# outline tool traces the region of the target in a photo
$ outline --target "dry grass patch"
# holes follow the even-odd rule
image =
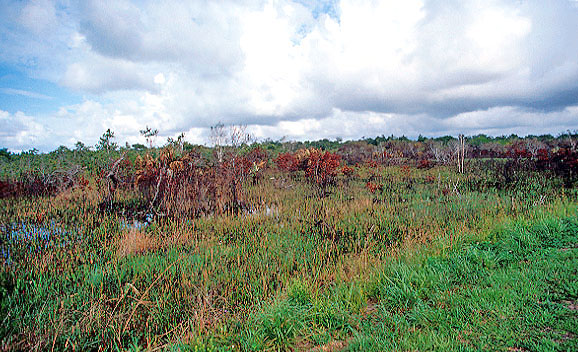
[[[130,229],[124,232],[123,232],[121,237],[116,246],[117,247],[116,254],[117,258],[122,258],[130,255],[134,255],[144,253],[159,248],[158,241],[145,233],[136,229]]]

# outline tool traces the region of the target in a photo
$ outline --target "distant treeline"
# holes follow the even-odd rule
[[[393,163],[401,161],[424,165],[429,163],[446,164],[454,161],[461,147],[457,136],[428,137],[420,136],[416,140],[403,136],[382,136],[349,141],[324,139],[313,141],[295,141],[273,140],[253,141],[246,136],[239,142],[239,131],[245,131],[237,127],[230,128],[219,125],[218,138],[211,138],[212,144],[217,146],[196,145],[186,142],[183,133],[177,139],[169,138],[163,146],[155,147],[149,134],[146,144],[127,144],[119,146],[115,141],[114,132],[107,130],[101,137],[97,145],[89,146],[79,141],[72,149],[62,146],[48,153],[42,153],[35,149],[12,154],[7,148],[0,148],[0,179],[15,179],[37,173],[46,174],[71,170],[94,175],[109,167],[111,162],[122,156],[126,160],[134,162],[138,156],[149,154],[155,158],[163,148],[172,148],[177,154],[182,155],[193,151],[209,163],[213,163],[218,158],[219,148],[232,148],[242,155],[258,148],[265,152],[271,160],[284,153],[293,153],[302,149],[316,149],[336,153],[346,164],[353,165],[370,161]],[[576,154],[578,139],[578,131],[568,131],[557,136],[547,135],[530,135],[523,137],[515,135],[493,137],[482,134],[465,137],[465,155],[466,159],[485,158],[505,158],[520,157],[537,159],[549,157],[560,150],[569,150]],[[153,131],[155,138],[158,131]]]
[[[302,149],[315,148],[328,151],[336,151],[345,146],[352,145],[365,145],[378,147],[383,145],[404,144],[418,146],[422,144],[429,145],[433,144],[446,145],[458,141],[458,136],[447,135],[438,137],[427,137],[420,135],[415,139],[411,139],[403,135],[398,137],[393,135],[388,136],[382,135],[374,138],[366,137],[356,140],[344,141],[340,138],[332,140],[326,138],[313,141],[289,141],[266,139],[262,141],[253,142],[242,147],[254,147],[258,146],[275,154]],[[72,149],[62,145],[50,153],[42,153],[35,148],[17,153],[10,152],[8,148],[0,148],[0,162],[10,161],[25,156],[45,154],[58,156],[67,153],[74,153],[94,151],[104,151],[109,152],[116,151],[125,152],[130,150],[139,152],[152,150],[172,145],[175,146],[179,145],[183,151],[198,150],[210,152],[211,147],[193,144],[184,141],[184,133],[176,140],[169,137],[166,143],[159,147],[148,147],[144,144],[138,143],[132,144],[126,143],[123,147],[114,142],[114,133],[107,130],[100,139],[99,143],[93,147],[78,141]],[[499,151],[501,149],[505,151],[505,147],[514,143],[527,142],[550,147],[578,138],[578,131],[568,131],[554,136],[550,134],[519,136],[515,134],[492,137],[485,134],[479,134],[465,137],[468,145],[474,149]]]
[[[442,165],[455,167],[463,174],[465,165],[470,169],[495,170],[503,180],[498,184],[510,184],[522,173],[516,171],[549,172],[561,180],[566,188],[572,188],[578,178],[578,132],[569,132],[556,136],[548,135],[520,137],[516,135],[493,137],[481,134],[473,136],[447,136],[432,138],[420,136],[414,140],[405,137],[385,136],[348,141],[326,139],[302,142],[278,140],[253,141],[243,127],[219,125],[212,129],[211,147],[186,143],[183,133],[176,139],[168,138],[163,147],[154,147],[158,131],[148,128],[140,132],[146,137],[148,146],[138,144],[119,146],[115,141],[114,132],[107,130],[93,148],[78,141],[73,149],[62,146],[49,153],[40,153],[35,149],[19,153],[11,153],[5,148],[0,150],[0,196],[53,194],[63,189],[85,184],[91,179],[110,179],[115,186],[123,179],[130,180],[127,184],[137,184],[133,177],[139,172],[148,177],[151,185],[163,183],[163,172],[177,166],[179,171],[188,170],[185,179],[205,182],[211,190],[221,184],[237,186],[271,166],[288,173],[302,172],[320,186],[322,194],[340,172],[346,176],[353,173],[352,167],[402,166],[426,169]],[[231,173],[224,183],[222,176]],[[483,163],[482,167],[473,165]]]

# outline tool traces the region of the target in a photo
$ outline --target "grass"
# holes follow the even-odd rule
[[[238,215],[228,214],[190,219],[158,219],[145,228],[129,229],[126,212],[101,212],[97,206],[101,200],[96,188],[76,189],[51,197],[0,200],[1,224],[52,224],[61,228],[49,240],[58,244],[45,251],[41,237],[20,242],[6,237],[2,245],[10,247],[13,264],[1,266],[0,275],[1,320],[0,335],[2,349],[149,350],[408,350],[574,350],[576,345],[577,260],[578,226],[575,189],[563,190],[552,180],[538,177],[509,189],[495,189],[479,182],[477,174],[458,175],[443,166],[428,170],[391,167],[374,169],[360,168],[358,178],[340,181],[327,197],[318,198],[309,184],[271,171],[260,184],[247,186],[244,197],[256,210]],[[114,201],[126,209],[139,205],[139,197],[128,191],[118,193]],[[382,193],[370,194],[363,186],[372,173],[385,185]]]
[[[233,334],[217,343],[213,339],[211,345],[201,345],[210,350],[234,350],[236,345],[242,350],[266,350],[311,349],[321,344],[327,350],[370,351],[458,350],[471,351],[572,351],[578,349],[578,317],[576,304],[578,297],[578,222],[574,208],[570,216],[549,216],[530,222],[519,221],[492,232],[485,238],[475,237],[435,254],[431,249],[409,256],[403,256],[372,270],[369,279],[352,282],[339,282],[327,290],[319,291],[309,282],[295,281],[279,296],[264,306]]]
[[[415,263],[399,262],[388,266],[378,273],[368,296],[375,301],[373,312],[361,320],[360,329],[354,333],[349,345],[349,350],[454,350],[569,351],[578,349],[578,314],[569,302],[575,302],[578,297],[578,219],[574,216],[565,218],[547,218],[531,224],[515,223],[507,228],[493,233],[490,239],[457,246],[444,255],[426,257]]]

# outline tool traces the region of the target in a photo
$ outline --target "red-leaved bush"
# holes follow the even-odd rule
[[[149,205],[150,209],[159,214],[174,216],[198,216],[203,214],[218,213],[229,211],[237,213],[244,208],[244,184],[246,180],[260,170],[266,162],[261,161],[256,163],[259,159],[258,151],[252,155],[242,156],[234,152],[224,153],[222,162],[211,165],[197,153],[191,152],[180,157],[176,157],[170,148],[161,151],[159,157],[153,158],[148,155],[137,159],[135,185]]]
[[[324,195],[328,186],[335,184],[341,160],[340,155],[326,151],[313,148],[309,149],[301,149],[294,153],[282,153],[274,160],[277,166],[280,170],[292,173],[299,171],[304,171],[307,179],[318,187],[319,191]],[[353,169],[348,168],[343,172],[352,175]]]
[[[76,166],[69,169],[58,170],[48,173],[37,171],[26,172],[19,176],[19,180],[9,179],[0,180],[0,198],[19,197],[31,197],[53,195],[70,188],[75,187],[84,187],[84,178],[81,179],[83,168]]]
[[[328,152],[315,151],[310,154],[306,171],[306,176],[313,182],[321,188],[324,189],[328,186],[334,184],[337,174],[341,159],[339,155]]]
[[[290,153],[282,153],[278,155],[278,156],[274,161],[279,169],[288,172],[294,172],[298,170],[298,162],[297,158]]]
[[[341,172],[344,176],[348,177],[352,177],[354,175],[355,169],[352,168],[346,165],[345,165],[341,168]]]
[[[429,169],[433,167],[433,163],[428,159],[421,159],[418,161],[417,168],[420,169]]]
[[[536,168],[541,171],[549,171],[561,178],[566,188],[572,188],[578,180],[578,151],[573,148],[560,148],[549,153],[542,150],[538,151],[538,159],[536,162]]]
[[[365,186],[368,191],[373,194],[374,193],[377,191],[381,191],[383,189],[383,185],[381,184],[377,184],[370,181],[366,183],[366,186]]]

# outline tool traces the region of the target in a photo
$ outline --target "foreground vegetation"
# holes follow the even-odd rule
[[[250,146],[240,142],[237,134],[229,145],[206,150],[174,143],[162,149],[118,150],[105,143],[99,151],[79,150],[47,155],[9,155],[2,170],[0,214],[4,262],[0,274],[0,338],[2,349],[145,350],[455,350],[577,350],[578,220],[576,197],[576,149],[571,135],[554,142],[540,141],[540,149],[522,139],[503,144],[503,155],[481,155],[460,162],[460,155],[472,153],[472,141],[457,148],[448,141],[434,141],[440,150],[422,146],[430,142],[391,141],[342,143],[332,149],[282,147],[274,151],[265,144]]]

